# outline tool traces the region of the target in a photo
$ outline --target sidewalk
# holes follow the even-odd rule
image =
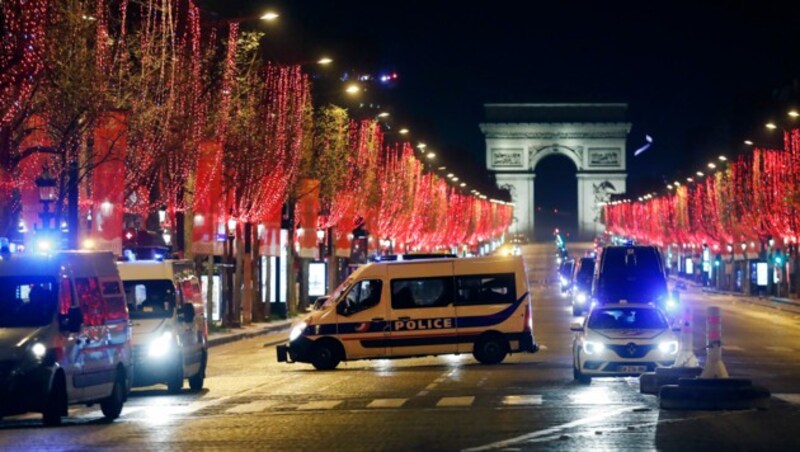
[[[233,328],[229,331],[225,332],[215,332],[209,334],[208,342],[208,346],[212,347],[240,340],[268,334],[279,333],[284,332],[288,333],[293,321],[291,320],[278,320],[280,321],[263,322],[259,322],[237,328]]]
[[[711,294],[729,296],[735,297],[747,302],[757,305],[774,309],[800,314],[800,300],[781,297],[767,296],[757,296],[745,294],[737,292],[724,291],[709,287],[703,286],[697,282],[674,276],[668,278],[678,281],[684,282],[688,286],[701,289],[702,292]]]

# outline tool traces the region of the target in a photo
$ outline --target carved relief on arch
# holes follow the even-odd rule
[[[573,161],[578,171],[584,170],[583,169],[584,146],[567,147],[563,145],[554,144],[538,147],[532,147],[529,152],[530,169],[534,170],[540,160],[547,156],[554,154],[564,155]]]

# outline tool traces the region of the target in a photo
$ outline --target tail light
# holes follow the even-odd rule
[[[525,312],[523,320],[523,332],[532,332],[533,327],[532,321],[533,321],[532,317],[531,306],[529,299],[526,305]]]

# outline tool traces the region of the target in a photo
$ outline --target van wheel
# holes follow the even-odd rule
[[[584,374],[580,371],[578,367],[580,363],[579,355],[576,355],[573,367],[573,376],[574,380],[577,380],[580,384],[584,384],[586,385],[591,384],[592,378],[591,376]]]
[[[101,410],[103,414],[108,421],[112,421],[118,418],[121,413],[125,399],[126,383],[125,378],[122,371],[118,371],[111,394],[106,398],[101,401]]]
[[[67,410],[67,398],[65,381],[60,375],[55,378],[49,393],[43,412],[43,424],[47,426],[60,426],[62,421],[62,416],[66,414]]]
[[[204,380],[207,364],[207,352],[203,350],[201,361],[201,366],[198,372],[194,375],[189,378],[189,385],[192,391],[198,391],[202,390],[204,384]]]
[[[509,346],[508,343],[504,337],[498,334],[490,334],[480,338],[475,344],[473,354],[476,359],[481,363],[490,365],[502,363],[508,353]]]
[[[322,342],[315,343],[311,351],[311,364],[318,370],[332,370],[337,367],[341,360],[341,355],[338,348],[331,341],[320,341]]]
[[[168,392],[174,394],[178,393],[182,390],[184,381],[183,364],[183,358],[179,355],[176,360],[176,364],[171,375],[168,380],[167,383]]]

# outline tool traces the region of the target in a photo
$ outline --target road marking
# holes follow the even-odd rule
[[[402,406],[408,399],[402,398],[390,398],[388,399],[376,399],[371,402],[367,405],[367,408],[398,408]]]
[[[792,404],[800,404],[800,394],[796,393],[781,393],[777,394],[772,394],[772,396],[779,399]]]
[[[462,397],[443,397],[437,402],[436,407],[461,407],[470,406],[474,402],[475,396],[464,396]]]
[[[791,348],[779,346],[769,346],[764,348],[773,352],[790,353],[795,351]]]
[[[418,392],[417,396],[420,397],[426,396],[429,392],[430,391],[425,390]]]
[[[438,383],[432,383],[425,387],[426,390],[431,390],[436,388],[437,384]]]
[[[744,350],[743,348],[738,346],[732,345],[723,345],[722,348],[725,351],[732,351],[743,352]]]
[[[503,405],[511,406],[532,405],[542,405],[542,395],[510,395],[504,397],[502,401]]]
[[[548,349],[547,345],[541,344],[540,343],[539,347],[541,351],[544,351]]]
[[[268,408],[269,408],[278,404],[278,401],[272,400],[259,400],[235,406],[225,411],[225,413],[237,414],[254,413],[263,411]]]
[[[473,448],[465,449],[464,452],[476,452],[497,449],[506,448],[544,436],[551,435],[567,429],[593,423],[617,416],[626,412],[631,412],[633,409],[645,407],[642,406],[638,407],[629,407],[606,411],[606,412],[549,428],[533,432],[513,438]]]
[[[343,402],[340,400],[324,400],[322,401],[312,401],[297,407],[297,410],[329,410],[335,408]]]

